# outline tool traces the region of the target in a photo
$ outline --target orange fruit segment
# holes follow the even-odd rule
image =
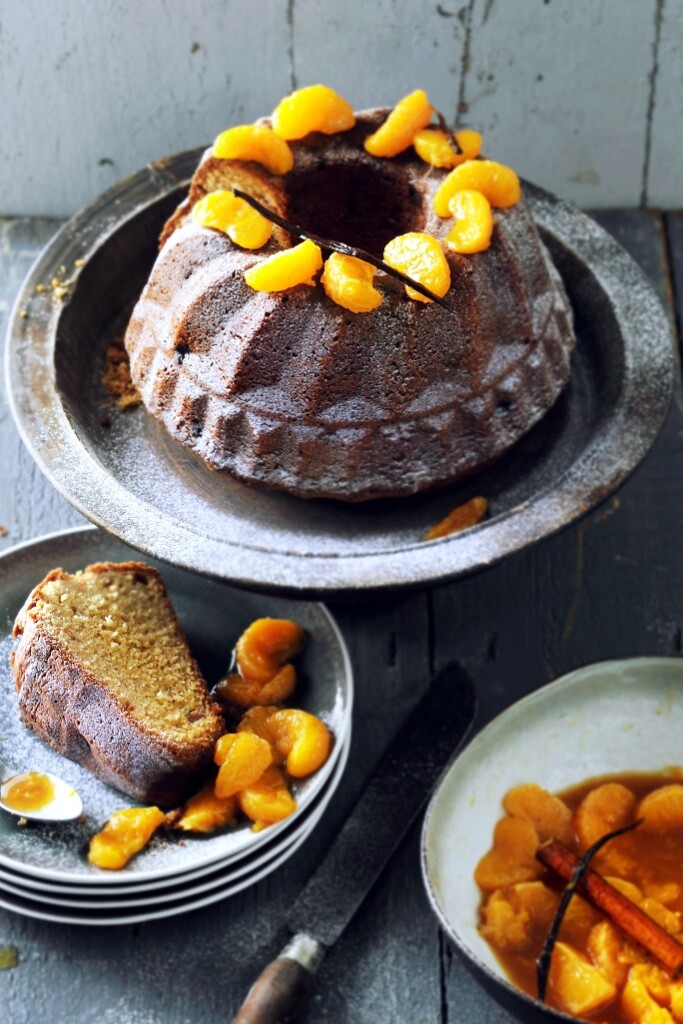
[[[683,785],[675,783],[655,789],[641,800],[634,816],[643,819],[642,829],[653,832],[663,832],[683,828]]]
[[[99,833],[92,837],[89,848],[88,859],[91,864],[107,870],[118,870],[124,867],[134,855],[141,851],[148,843],[152,835],[165,819],[165,814],[156,806],[145,807],[125,808],[113,814]]]
[[[488,510],[488,502],[486,498],[479,496],[453,509],[440,521],[432,527],[425,533],[424,540],[429,541],[442,538],[472,527],[482,521]]]
[[[292,777],[299,778],[313,773],[325,763],[329,754],[331,745],[331,734],[327,727],[319,718],[305,711],[296,709],[283,709],[276,712],[268,718],[267,727],[279,752],[286,757],[286,770]]]
[[[227,798],[256,782],[272,762],[272,754],[269,742],[254,734],[247,732],[232,734],[226,734],[218,739],[214,755],[215,762],[220,765],[215,782],[215,795],[220,798]]]
[[[323,265],[322,253],[319,247],[309,239],[298,245],[273,255],[244,272],[244,280],[249,286],[258,291],[282,291],[300,284],[312,283],[311,279]]]
[[[373,286],[375,268],[366,261],[339,253],[333,252],[325,262],[321,283],[328,297],[337,304],[355,313],[367,313],[378,307],[382,301],[382,295]]]
[[[285,755],[277,746],[271,729],[269,725],[270,718],[280,709],[274,706],[254,706],[245,711],[237,727],[237,732],[250,731],[265,740],[271,745],[271,751],[273,759],[273,763],[278,765],[284,763]]]
[[[235,126],[221,133],[214,142],[213,153],[216,158],[249,161],[260,163],[273,173],[279,175],[285,174],[292,169],[294,161],[292,152],[286,141],[278,136],[270,127],[260,124]]]
[[[255,823],[255,830],[259,830],[292,814],[297,808],[296,802],[289,791],[284,774],[278,766],[270,765],[256,782],[244,788],[238,795],[238,802],[243,813]]]
[[[464,129],[453,134],[460,154],[450,145],[447,133],[439,129],[426,128],[420,130],[414,135],[412,144],[419,157],[431,166],[441,168],[452,168],[478,156],[481,151],[483,140],[481,134],[471,129]]]
[[[287,664],[277,671],[273,677],[267,683],[260,683],[236,673],[231,673],[216,686],[216,694],[223,702],[242,708],[249,708],[255,705],[268,705],[282,702],[289,698],[295,689],[297,678],[296,670],[293,665]]]
[[[480,888],[487,892],[524,882],[536,880],[543,870],[535,855],[539,844],[537,832],[531,822],[522,818],[507,817],[498,821],[494,829],[493,846],[479,861],[475,870],[475,881]]]
[[[457,167],[446,177],[437,190],[434,197],[434,209],[439,216],[445,218],[451,215],[449,204],[456,192],[466,189],[483,193],[493,207],[508,207],[517,203],[521,197],[521,185],[518,175],[510,168],[491,160],[469,160]]]
[[[574,836],[571,811],[563,801],[536,784],[530,783],[517,786],[510,790],[503,799],[503,806],[509,815],[528,819],[534,826],[541,842],[554,838],[568,844],[572,842]]]
[[[434,237],[422,232],[410,232],[393,238],[384,248],[383,259],[388,265],[406,274],[426,287],[439,297],[443,297],[449,289],[451,281],[450,269],[440,244]],[[434,301],[406,285],[406,292],[409,297],[422,302],[430,302]]]
[[[247,678],[263,683],[270,681],[281,666],[299,653],[306,643],[306,633],[299,625],[287,619],[261,618],[253,622],[241,635],[236,644],[236,660],[241,673]]]
[[[482,193],[472,190],[462,190],[455,193],[449,204],[449,210],[457,222],[445,238],[446,246],[457,253],[470,254],[483,251],[489,247],[494,225],[490,202]]]
[[[494,891],[490,896],[483,909],[483,922],[479,930],[481,935],[500,950],[521,952],[527,950],[535,939],[545,934],[551,922],[559,899],[540,880],[518,884]]]
[[[392,157],[406,149],[411,145],[416,132],[426,127],[430,122],[433,110],[426,92],[422,90],[415,90],[398,102],[385,121],[378,130],[366,138],[364,145],[367,152],[378,157]]]
[[[590,792],[583,800],[574,814],[574,826],[582,850],[586,849],[602,836],[625,825],[631,820],[636,798],[625,786],[615,782],[603,784]]]
[[[220,231],[228,235],[233,242],[243,248],[252,249],[262,248],[271,237],[273,225],[264,217],[244,200],[235,196],[231,190],[220,190],[208,194],[196,203],[192,211],[193,219],[202,226]]]
[[[331,88],[319,84],[300,88],[282,99],[272,114],[272,128],[277,135],[286,140],[299,140],[314,131],[331,134],[348,130],[355,126],[355,116],[351,105]]]
[[[211,780],[187,801],[183,808],[181,816],[174,827],[186,832],[210,833],[229,824],[234,820],[238,806],[236,796],[224,798],[216,796],[214,788],[215,782]]]
[[[562,1006],[572,1014],[576,1015],[585,1014],[597,1009],[614,999],[617,993],[616,987],[593,965],[574,948],[563,942],[556,942],[554,950],[549,975],[549,987]]]

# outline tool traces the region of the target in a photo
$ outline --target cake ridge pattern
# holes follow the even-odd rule
[[[406,230],[425,230],[442,240],[450,226],[432,212],[431,199],[445,173],[435,170],[425,177],[423,162],[409,155],[381,161],[364,152],[362,141],[382,121],[385,111],[359,113],[355,129],[336,136],[312,135],[293,145],[295,169],[281,179],[252,164],[216,160],[208,150],[195,174],[189,196],[169,222],[155,267],[125,335],[133,379],[150,413],[162,421],[169,433],[212,466],[257,486],[281,488],[304,497],[335,497],[350,501],[408,494],[457,480],[496,460],[542,417],[567,383],[573,343],[571,310],[559,276],[538,236],[525,202],[497,211],[492,248],[468,258],[448,251],[453,283],[447,297],[450,309],[406,299],[402,283],[378,273],[385,300],[372,314],[355,315],[334,304],[319,287],[298,286],[283,294],[255,293],[243,280],[244,270],[281,248],[283,237],[275,235],[260,252],[239,250],[225,235],[196,224],[188,213],[205,192],[236,183],[284,215],[303,224],[300,189],[317,176],[318,206],[324,205],[325,174],[352,196],[362,173],[384,189],[399,178]],[[335,211],[311,207],[307,226],[322,234]],[[351,232],[360,233],[362,217],[353,215]],[[331,236],[347,241],[342,223]]]

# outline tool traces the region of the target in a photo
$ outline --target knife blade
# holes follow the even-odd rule
[[[311,997],[314,977],[327,951],[344,931],[422,808],[444,768],[466,736],[476,713],[476,697],[470,680],[459,666],[452,664],[439,673],[400,730],[321,863],[286,916],[286,924],[293,938],[255,981],[232,1024],[286,1024],[298,1015]]]

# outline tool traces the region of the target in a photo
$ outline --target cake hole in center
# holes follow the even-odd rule
[[[388,241],[405,232],[423,230],[422,198],[416,189],[401,176],[381,167],[376,169],[364,166],[333,165],[299,173],[288,184],[288,217],[304,229],[328,239],[346,243],[365,250],[380,258]]]

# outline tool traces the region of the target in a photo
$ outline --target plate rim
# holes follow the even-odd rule
[[[343,758],[347,739],[350,744],[353,729],[354,673],[349,651],[343,634],[334,616],[322,601],[307,601],[322,615],[336,642],[343,669],[345,700],[342,719],[344,740],[334,745],[327,776],[310,798],[312,806],[306,804],[293,820],[285,819],[255,835],[254,844],[225,861],[226,865],[233,860],[237,862],[275,839],[296,824],[298,818],[314,807],[336,773],[339,761]],[[85,524],[27,539],[0,553],[0,572],[5,563],[32,548],[37,549],[66,537],[71,538],[85,537],[96,538],[103,544],[113,543],[127,546],[126,542],[90,524]],[[103,884],[102,876],[65,872],[17,861],[0,850],[0,865],[34,878],[59,882],[64,880],[88,887],[96,887]],[[136,883],[143,886],[150,882],[180,878],[186,873],[167,867],[146,872]],[[222,862],[223,856],[215,851],[212,856],[195,867],[208,871]],[[132,880],[123,872],[119,872],[120,885],[129,884]],[[192,575],[192,571],[179,566],[172,566],[173,570]],[[105,884],[117,885],[115,879],[107,877]],[[286,599],[286,595],[271,595],[275,597]]]
[[[124,223],[186,182],[173,171],[174,166],[185,173],[203,150],[197,149],[162,158],[108,189],[69,220],[39,254],[17,296],[8,326],[5,362],[8,402],[20,436],[39,467],[59,493],[87,518],[135,549],[170,564],[244,587],[300,597],[403,589],[440,584],[482,570],[573,523],[605,499],[628,478],[647,453],[663,425],[671,399],[675,364],[670,327],[660,302],[641,270],[623,248],[588,215],[538,187],[524,183],[535,222],[582,262],[612,306],[624,339],[624,375],[613,413],[556,481],[502,514],[458,534],[427,543],[421,541],[368,552],[307,554],[239,543],[204,534],[132,494],[83,445],[68,419],[57,388],[53,356],[60,310],[46,294],[35,296],[36,285],[77,252],[86,261]],[[40,435],[38,408],[23,413],[19,403],[31,400],[30,390],[23,387],[17,367],[23,343],[43,337],[51,406],[41,412],[50,416],[50,442]],[[610,452],[605,456],[606,440],[630,437],[630,458],[627,465]],[[666,399],[646,416],[637,390],[647,387]],[[627,295],[631,317],[647,317],[648,332],[637,330],[624,316]],[[150,532],[148,524],[151,511],[166,529]],[[21,317],[21,311],[31,302],[31,317]],[[108,498],[99,504],[94,495],[104,493]]]

